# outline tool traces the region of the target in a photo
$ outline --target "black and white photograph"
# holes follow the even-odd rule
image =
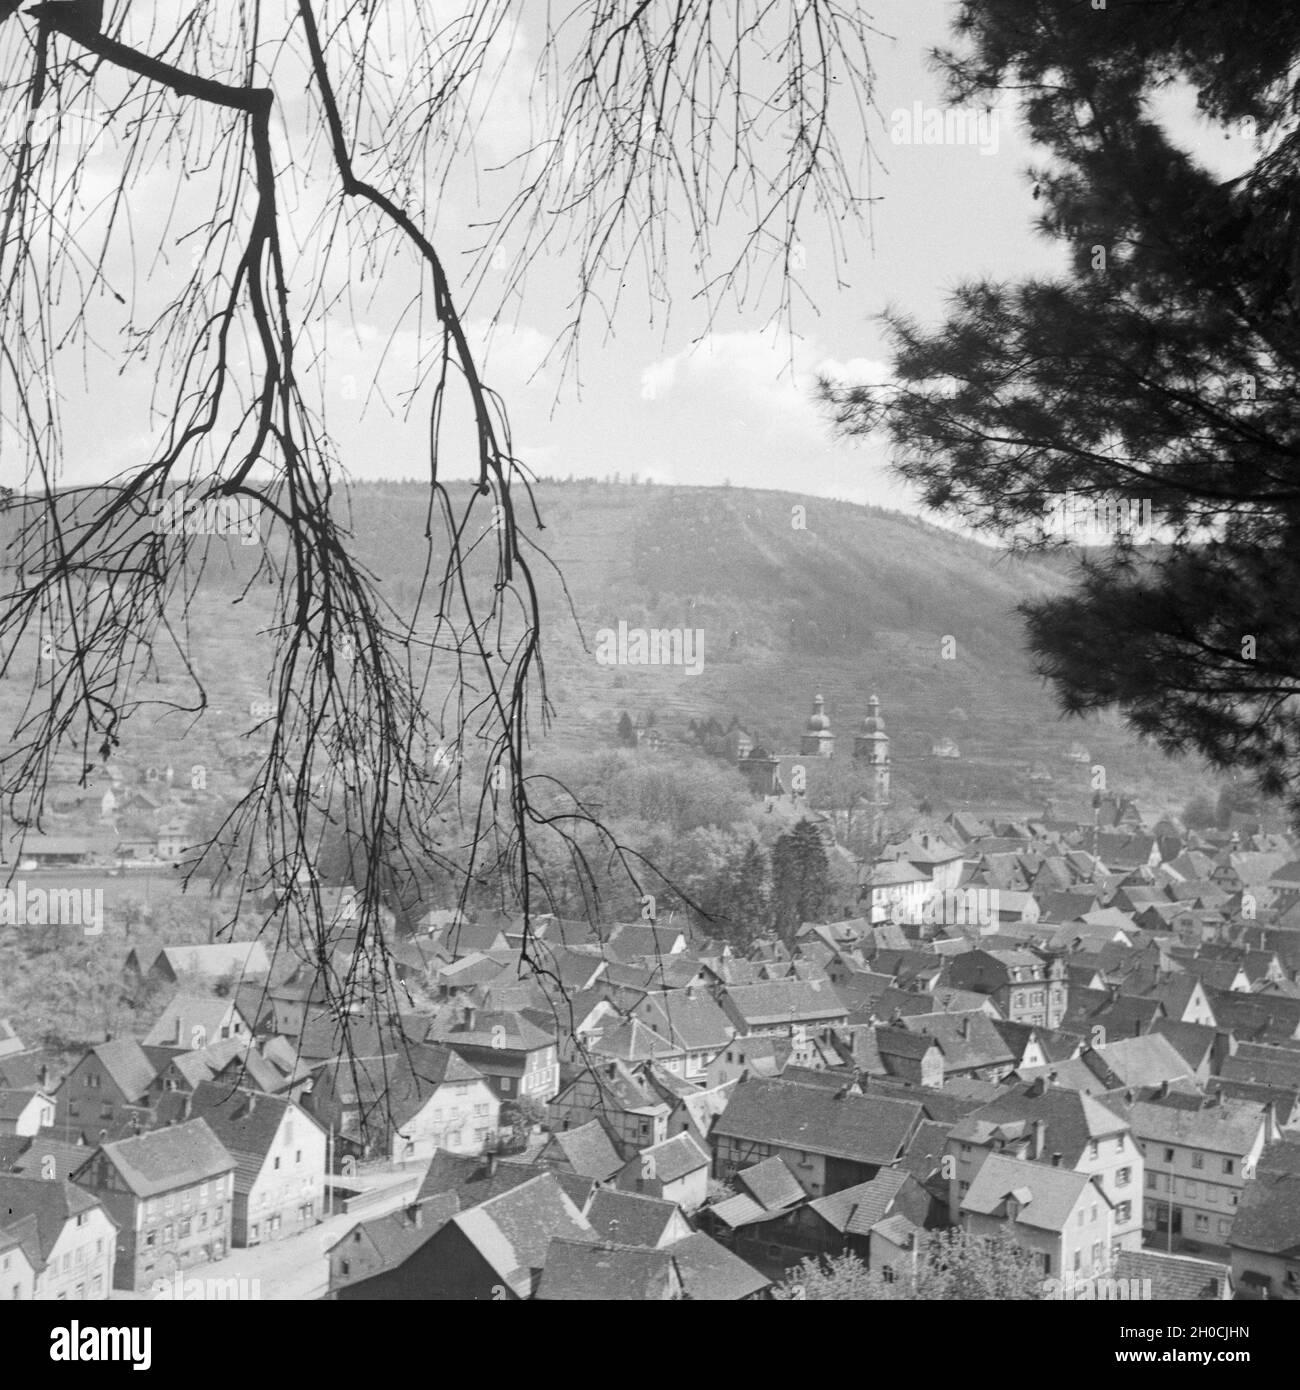
[[[171,1376],[268,1338],[276,1368],[345,1372],[334,1343],[386,1347],[401,1310],[275,1312],[276,1303],[938,1302],[962,1358],[994,1334],[1084,1367],[1282,1363],[1278,1303],[1300,1297],[1300,9],[1246,0],[0,0],[0,1301],[77,1304],[6,1325],[0,1370],[89,1361]],[[900,1346],[933,1342],[937,1309],[888,1309]],[[1027,1301],[1083,1307],[980,1311],[953,1305]]]

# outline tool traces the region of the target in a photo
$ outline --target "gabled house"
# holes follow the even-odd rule
[[[119,1228],[112,1287],[137,1291],[149,1289],[155,1277],[170,1277],[176,1269],[224,1257],[230,1243],[235,1161],[203,1119],[196,1119],[164,1129],[99,1146],[74,1175],[73,1181],[99,1198]]]
[[[252,1030],[233,1000],[208,995],[177,993],[166,1005],[161,1015],[141,1042],[143,1047],[162,1047],[200,1050],[220,1040],[249,1037]]]
[[[1045,1277],[1093,1277],[1108,1274],[1113,1258],[1113,1205],[1095,1179],[1083,1173],[990,1153],[984,1158],[960,1204],[961,1223],[973,1234],[991,1237],[1008,1225],[1018,1244],[1039,1259]]]
[[[760,1034],[795,1038],[799,1029],[809,1030],[848,1022],[848,1010],[828,981],[789,979],[758,984],[727,986],[719,1001],[737,1036],[744,1037]]]
[[[1066,1012],[1067,994],[1065,967],[1059,956],[1046,958],[1028,950],[989,950],[977,949],[955,957],[950,964],[947,981],[955,987],[990,995],[1004,1019],[1055,1029],[1059,1028]]]
[[[64,1179],[50,1179],[0,1174],[0,1298],[33,1298],[43,1300],[107,1300],[112,1281],[117,1225],[100,1200]],[[31,1274],[25,1277],[20,1267],[25,1259]],[[26,1277],[30,1277],[30,1292],[24,1292]],[[17,1238],[11,1243],[6,1241],[7,1233]]]
[[[484,1075],[444,1044],[412,1043],[385,1051],[363,1051],[329,1061],[320,1070],[311,1092],[303,1097],[302,1105],[325,1129],[334,1131],[336,1159],[385,1157],[392,1163],[423,1160],[440,1147],[461,1153],[480,1153],[495,1140],[500,1124],[500,1100]]]
[[[615,1186],[623,1191],[642,1193],[673,1202],[687,1213],[701,1207],[707,1198],[711,1155],[691,1135],[683,1133],[641,1150],[614,1177]]]
[[[557,1034],[553,1026],[546,1030],[517,1011],[480,1011],[467,1004],[454,1024],[431,1028],[426,1041],[444,1043],[485,1077],[502,1103],[511,1104],[528,1099],[545,1105],[559,1091],[560,1071]]]
[[[1040,1079],[1017,1087],[959,1120],[950,1130],[946,1146],[948,1158],[947,1200],[951,1220],[960,1220],[961,1205],[984,1161],[993,1154],[1072,1171],[1094,1180],[1113,1205],[1112,1238],[1116,1248],[1136,1249],[1141,1245],[1145,1161],[1120,1104],[1051,1085]]]
[[[270,974],[270,960],[262,941],[164,947],[151,952],[133,948],[126,956],[125,969],[130,977],[150,983],[176,984],[182,978],[211,985],[227,979],[239,981],[265,980]]]
[[[727,1107],[715,1122],[710,1135],[715,1177],[723,1182],[766,1157],[780,1156],[812,1197],[825,1195],[873,1178],[880,1167],[894,1163],[904,1151],[924,1112],[919,1104],[852,1093],[849,1078],[839,1087],[805,1084],[801,1081],[748,1079],[737,1084]]]
[[[233,1246],[247,1247],[295,1234],[312,1227],[326,1215],[327,1135],[317,1120],[292,1101],[251,1091],[240,1091],[206,1081],[198,1087],[191,1098],[190,1116],[203,1119],[236,1161],[231,1236]]]
[[[53,1128],[55,1124],[56,1106],[53,1098],[41,1091],[32,1091],[10,1088],[0,1088],[0,1134],[27,1137],[35,1136],[40,1130]]]
[[[620,1061],[609,1061],[586,1067],[564,1086],[548,1107],[548,1126],[552,1131],[576,1128],[598,1118],[607,1124],[618,1143],[630,1149],[638,1149],[662,1142],[667,1136],[668,1124],[673,1108],[648,1081],[641,1069],[635,1069]]]
[[[1281,1137],[1272,1106],[1222,1099],[1214,1094],[1206,1101],[1169,1094],[1160,1099],[1135,1102],[1129,1109],[1130,1124],[1145,1156],[1147,1190],[1144,1223],[1154,1245],[1192,1253],[1226,1249],[1245,1183],[1265,1148]]]
[[[1300,1301],[1300,1146],[1293,1142],[1273,1143],[1262,1151],[1254,1177],[1246,1183],[1227,1240],[1230,1253],[1233,1280],[1243,1297],[1281,1301]]]
[[[146,1124],[148,1092],[155,1075],[155,1068],[139,1043],[133,1038],[122,1038],[95,1045],[77,1062],[55,1092],[55,1128],[60,1138],[87,1144],[97,1143],[102,1134],[104,1138],[135,1132]]]
[[[445,1193],[417,1204],[397,1217],[359,1224],[330,1249],[330,1298],[337,1300],[517,1301],[533,1298],[555,1239],[596,1243],[597,1235],[552,1172],[534,1176],[464,1210],[456,1193]]]

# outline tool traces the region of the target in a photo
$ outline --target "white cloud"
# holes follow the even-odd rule
[[[816,398],[815,384],[821,374],[841,382],[880,382],[887,378],[888,368],[882,363],[859,357],[842,362],[820,354],[814,340],[795,338],[780,330],[762,329],[707,334],[696,346],[649,364],[641,373],[641,397],[651,401],[661,400],[675,392],[684,396],[692,387],[706,390],[717,407],[743,411],[746,418],[765,418],[771,424],[825,442],[827,427]]]

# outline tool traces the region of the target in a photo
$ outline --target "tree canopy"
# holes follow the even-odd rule
[[[1057,548],[1078,539],[1076,501],[1094,513],[1109,544],[1082,551],[1070,591],[1024,605],[1030,651],[1068,714],[1118,706],[1134,729],[1172,753],[1194,750],[1217,766],[1241,768],[1300,811],[1300,489],[1297,485],[1300,256],[1299,12],[1254,0],[1234,5],[1137,3],[1099,7],[1056,0],[966,0],[958,9],[955,47],[935,54],[953,101],[980,104],[1010,92],[1044,163],[1029,173],[1037,230],[1060,243],[1067,267],[1057,277],[963,284],[942,324],[927,328],[899,310],[885,316],[894,347],[891,380],[856,387],[822,384],[845,433],[887,432],[900,474],[920,488],[926,503],[1020,547]],[[1227,176],[1181,145],[1164,101],[1190,92],[1236,171]]]

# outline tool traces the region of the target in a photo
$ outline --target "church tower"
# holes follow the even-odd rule
[[[800,754],[828,758],[834,754],[834,738],[830,728],[830,722],[824,711],[824,700],[822,694],[817,694],[814,699],[812,713],[806,722],[805,731],[801,737]]]
[[[874,694],[869,701],[869,711],[862,721],[854,740],[854,757],[866,763],[873,769],[872,788],[872,800],[879,813],[888,802],[890,787],[889,737],[885,732],[881,716],[879,699]]]

